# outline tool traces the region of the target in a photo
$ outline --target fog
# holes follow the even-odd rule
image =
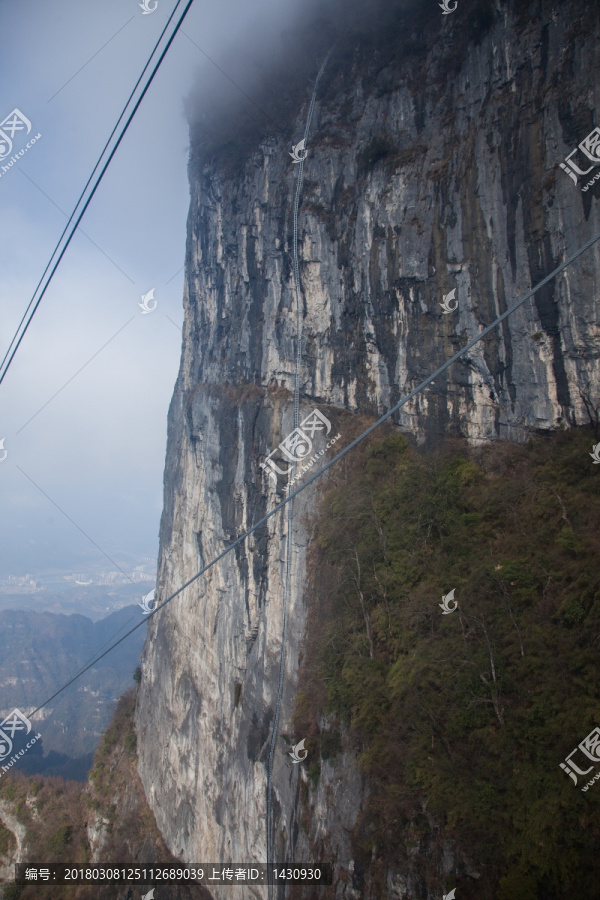
[[[195,83],[195,94],[214,98],[213,106],[239,99],[260,119],[255,103],[246,96],[251,88],[247,59],[261,60],[262,74],[278,39],[296,20],[293,4],[264,1],[225,0],[219,3],[197,2],[192,7],[88,209],[24,339],[0,391],[0,434],[7,456],[0,464],[0,539],[2,546],[0,578],[47,569],[81,570],[86,564],[112,568],[104,554],[124,565],[135,557],[156,557],[166,439],[167,411],[178,369],[181,343],[183,272],[188,201],[187,164],[189,141],[183,102]],[[42,135],[0,178],[0,350],[5,352],[70,213],[174,4],[161,0],[153,13],[145,14],[136,0],[106,0],[101,4],[79,0],[33,1],[26,4],[1,3],[0,120],[17,109],[32,122],[31,136]],[[138,304],[152,288],[157,306],[145,315]],[[26,140],[15,135],[15,152]]]

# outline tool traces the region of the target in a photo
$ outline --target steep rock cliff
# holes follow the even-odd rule
[[[595,197],[574,184],[557,166],[592,129],[597,105],[598,10],[584,3],[465,2],[449,17],[434,4],[402,3],[368,21],[321,29],[340,37],[318,88],[301,193],[298,248],[302,289],[301,419],[315,407],[330,419],[342,445],[396,402],[599,229]],[[282,477],[275,488],[260,464],[293,428],[293,395],[297,328],[292,259],[293,205],[297,170],[288,153],[304,134],[311,85],[295,85],[303,100],[291,129],[244,144],[236,161],[205,150],[200,113],[193,123],[182,362],[170,411],[158,586],[159,601],[169,596],[284,497]],[[174,855],[189,861],[266,861],[266,769],[279,673],[286,557],[286,515],[280,512],[149,621],[136,718],[140,776],[164,839]],[[532,432],[586,421],[583,395],[598,389],[598,252],[596,245],[402,409],[396,426],[430,443],[444,433],[462,434],[471,440],[522,439]],[[362,781],[348,756],[323,771],[309,837],[297,823],[301,776],[278,738],[272,777],[278,858],[310,859],[310,841],[319,833],[339,864],[337,896],[354,897],[347,835],[364,801]],[[279,732],[292,738],[291,722],[305,619],[306,554],[320,489],[313,484],[295,501],[284,681]],[[415,897],[419,888],[398,876],[388,896]],[[439,302],[455,288],[459,309],[444,316]],[[321,59],[307,49],[316,76]]]

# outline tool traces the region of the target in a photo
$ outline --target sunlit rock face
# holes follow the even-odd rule
[[[376,54],[352,53],[347,34],[331,56],[317,100],[308,145],[298,222],[302,309],[301,418],[316,408],[329,418],[344,447],[344,424],[359,414],[366,420],[380,416],[600,229],[593,189],[584,192],[557,166],[593,128],[592,112],[597,106],[597,10],[583,2],[545,4],[535,20],[516,2],[479,19],[459,0],[458,9],[413,43],[412,55],[382,64]],[[275,486],[260,464],[293,428],[293,395],[297,328],[292,260],[292,216],[297,170],[288,153],[303,134],[311,88],[291,133],[265,139],[231,177],[192,149],[182,361],[170,411],[158,589],[159,601],[172,594],[284,497],[284,477]],[[266,765],[279,673],[284,598],[287,518],[281,511],[149,621],[137,715],[140,776],[170,851],[187,861],[266,861],[265,797]],[[525,439],[530,433],[587,421],[582,393],[598,386],[598,245],[594,246],[407,404],[395,418],[398,427],[431,444],[446,434],[461,434],[472,440]],[[309,826],[299,824],[302,766],[291,764],[286,741],[278,736],[273,776],[277,858],[334,860],[339,867],[337,897],[363,897],[352,873],[350,836],[368,789],[347,754],[323,765],[318,789],[311,794]],[[305,620],[306,555],[321,489],[311,485],[294,505],[284,685],[279,732],[295,743],[291,722]],[[419,882],[411,870],[389,873],[389,897],[418,897]],[[264,888],[226,888],[226,897],[267,896]],[[453,291],[449,304],[457,309],[445,315],[441,303]]]

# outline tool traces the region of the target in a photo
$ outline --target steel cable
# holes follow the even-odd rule
[[[598,232],[519,300],[500,315],[488,326],[420,383],[342,450],[279,503],[174,592],[148,614],[146,621],[151,618],[256,531],[333,466],[419,393],[498,325],[519,308],[539,290],[600,239],[600,232]],[[117,646],[145,622],[141,621],[121,638],[89,664],[28,715],[32,717]]]
[[[175,14],[181,0],[178,0],[153,49],[131,93],[81,193],[53,252],[47,264],[0,365],[0,385],[4,379],[21,343],[82,218],[86,211],[108,167],[114,156],[179,29],[193,2],[189,0],[149,77],[133,109],[124,125],[108,158],[97,178],[89,195],[78,215],[77,210],[93,178],[110,143],[122,120],[133,97]],[[61,244],[68,231],[69,233],[61,250]],[[54,264],[52,260],[59,254]],[[51,267],[47,280],[46,275]],[[76,220],[70,228],[76,215]]]

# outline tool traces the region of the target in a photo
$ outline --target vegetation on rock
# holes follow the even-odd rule
[[[600,474],[590,460],[591,431],[578,429],[538,438],[525,445],[496,443],[474,452],[455,440],[434,453],[418,452],[399,434],[354,452],[327,493],[313,551],[310,623],[295,722],[297,733],[310,734],[312,749],[331,755],[333,741],[317,728],[325,717],[343,727],[371,787],[368,806],[355,831],[356,871],[396,864],[404,870],[417,868],[431,891],[442,888],[440,860],[446,846],[451,846],[458,859],[469,860],[479,877],[455,873],[461,899],[535,900],[574,897],[587,900],[598,897],[600,810],[593,788],[583,794],[558,766],[600,721],[599,638],[600,608]],[[444,616],[439,604],[454,589],[458,609]]]
[[[7,775],[0,779],[0,803],[8,803],[10,811],[26,828],[26,861],[67,863],[79,868],[102,864],[106,866],[121,865],[145,866],[151,863],[172,867],[181,865],[169,852],[158,830],[154,816],[146,801],[137,771],[136,738],[134,727],[134,715],[137,687],[120,697],[112,720],[96,752],[89,780],[86,785],[56,777],[28,776],[19,773]],[[126,897],[127,887],[88,885],[73,886],[45,884],[38,882],[23,886],[12,884],[0,885],[0,897],[4,900],[52,900],[60,898],[75,900],[113,900],[117,895]],[[176,900],[188,900],[207,896],[202,888],[181,885],[168,887],[169,896]],[[12,850],[15,846],[12,834],[6,839],[0,830],[0,853],[3,845]],[[131,891],[140,893],[141,885]],[[152,886],[146,885],[143,894]]]

